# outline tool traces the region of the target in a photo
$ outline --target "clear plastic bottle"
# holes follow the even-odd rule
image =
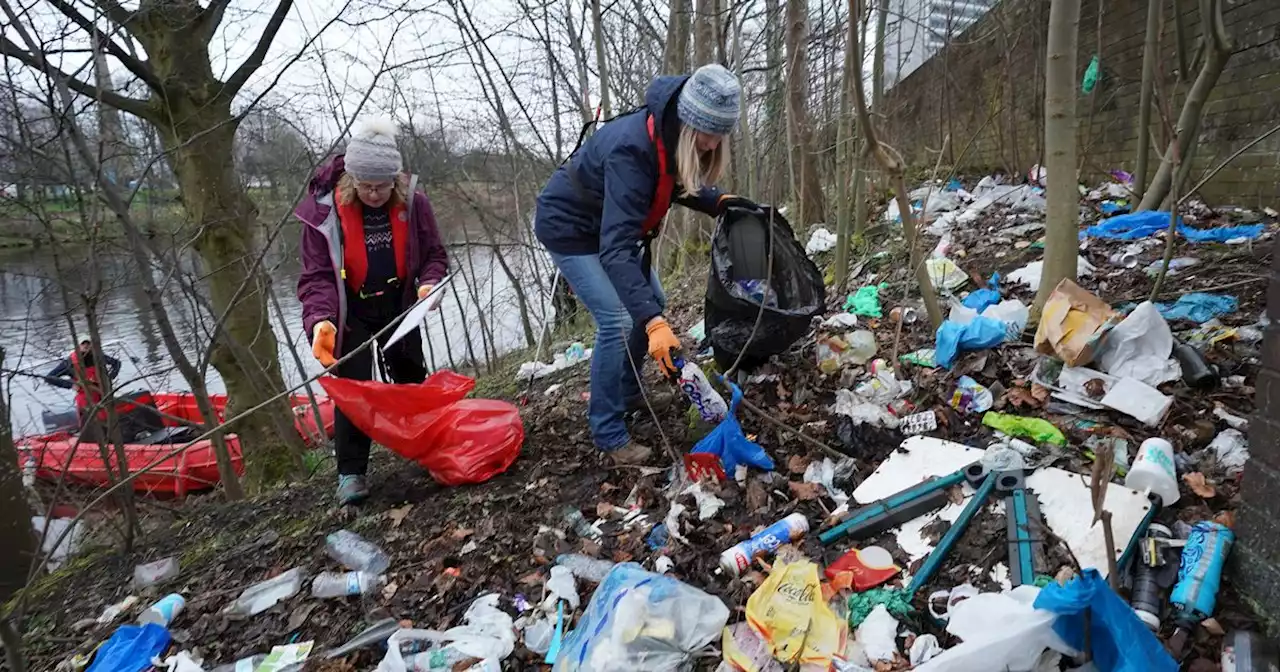
[[[325,550],[327,555],[350,570],[364,572],[375,575],[385,573],[389,566],[389,558],[378,546],[354,533],[344,529],[333,533],[327,536]]]
[[[267,654],[258,654],[253,656],[236,661],[236,662],[216,667],[210,672],[252,672],[267,658]]]
[[[253,616],[270,608],[280,601],[293,596],[301,589],[304,579],[303,568],[297,567],[266,581],[255,584],[244,590],[238,598],[226,610],[228,614],[247,616]]]
[[[324,572],[315,577],[312,584],[312,596],[318,598],[327,598],[368,594],[385,582],[385,577],[366,572],[354,571],[345,573],[331,572]]]
[[[576,578],[597,583],[602,582],[605,577],[613,568],[615,563],[605,560],[593,558],[580,554],[567,554],[556,557],[556,564],[568,568]]]

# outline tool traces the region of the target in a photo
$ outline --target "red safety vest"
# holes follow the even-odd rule
[[[655,193],[650,209],[642,228],[642,235],[647,239],[653,239],[658,235],[662,222],[670,207],[675,186],[675,176],[669,173],[667,151],[660,134],[655,132],[654,117],[650,114],[647,118],[647,127],[649,136],[654,145],[656,151],[658,175]]]
[[[69,356],[73,369],[73,386],[76,392],[75,403],[78,414],[82,414],[88,408],[99,403],[102,399],[102,391],[98,383],[97,366],[82,367],[78,350],[73,350]],[[99,419],[105,420],[107,416],[105,409],[100,409],[97,414]]]
[[[342,274],[349,288],[357,292],[362,289],[368,270],[368,263],[363,226],[362,205],[358,198],[347,204],[337,206],[343,241],[343,265]],[[407,277],[407,252],[409,236],[409,225],[407,217],[407,207],[403,202],[390,206],[392,241],[396,265],[397,277],[403,282]]]

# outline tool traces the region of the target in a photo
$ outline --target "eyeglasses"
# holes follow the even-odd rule
[[[388,193],[394,188],[394,183],[390,182],[377,183],[357,182],[356,187],[359,192],[366,194],[381,194]]]

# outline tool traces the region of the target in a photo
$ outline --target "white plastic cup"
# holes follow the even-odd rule
[[[1150,438],[1142,443],[1135,459],[1126,476],[1125,486],[1138,491],[1148,491],[1161,497],[1163,506],[1167,507],[1177,502],[1180,497],[1172,444],[1163,438]]]
[[[174,593],[166,596],[155,603],[140,615],[137,622],[141,624],[155,624],[167,628],[185,607],[185,600],[180,594]]]

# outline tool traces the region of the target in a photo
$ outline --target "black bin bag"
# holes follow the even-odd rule
[[[719,217],[711,245],[711,262],[705,301],[705,319],[706,333],[720,370],[727,370],[745,349],[741,368],[750,369],[785,351],[810,331],[812,318],[823,313],[826,299],[822,274],[806,254],[786,219],[772,208],[765,207],[760,210],[731,208]],[[769,263],[769,228],[772,223],[774,248],[771,279],[766,288]],[[763,303],[764,309],[759,325],[751,335]]]

